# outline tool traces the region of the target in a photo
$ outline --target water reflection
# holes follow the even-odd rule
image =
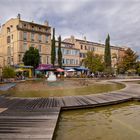
[[[55,139],[56,140],[126,140],[139,140],[140,134],[140,116],[139,118],[140,112],[140,103],[138,102],[130,102],[132,103],[128,103],[107,107],[101,107],[93,109],[76,110],[72,111],[63,112],[60,118],[60,120],[56,134]]]

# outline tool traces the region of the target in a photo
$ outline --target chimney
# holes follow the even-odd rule
[[[71,35],[71,42],[74,44],[75,39],[73,35]]]
[[[86,36],[84,36],[84,41],[88,41],[86,39]]]
[[[49,26],[49,23],[46,19],[44,23],[45,26]]]
[[[19,12],[17,18],[20,19],[20,15]]]

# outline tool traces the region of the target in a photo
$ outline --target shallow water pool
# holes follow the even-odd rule
[[[126,103],[112,106],[104,107],[100,107],[92,109],[86,109],[62,112],[58,125],[55,136],[54,140],[139,140],[140,138],[140,102],[128,102],[130,103]]]
[[[57,97],[79,95],[84,95],[100,93],[108,92],[112,91],[119,90],[125,87],[125,85],[118,83],[103,82],[105,81],[96,82],[95,80],[86,80],[86,82],[83,78],[82,80],[59,80],[55,82],[48,82],[44,80],[36,81],[28,81],[21,83],[17,83],[17,85],[13,88],[5,91],[1,91],[0,89],[0,94],[6,94],[7,96],[20,97]],[[83,85],[83,81],[86,83],[88,85]]]

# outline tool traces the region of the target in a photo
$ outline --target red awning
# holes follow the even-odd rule
[[[49,64],[40,64],[39,67],[38,66],[36,70],[53,70],[53,68],[54,70],[53,65]]]

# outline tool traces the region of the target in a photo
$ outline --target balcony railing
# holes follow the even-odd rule
[[[44,34],[51,35],[50,31],[48,30],[50,29],[46,30],[41,30],[34,28],[24,27],[20,25],[17,25],[17,29],[20,30],[27,31],[31,32]]]

